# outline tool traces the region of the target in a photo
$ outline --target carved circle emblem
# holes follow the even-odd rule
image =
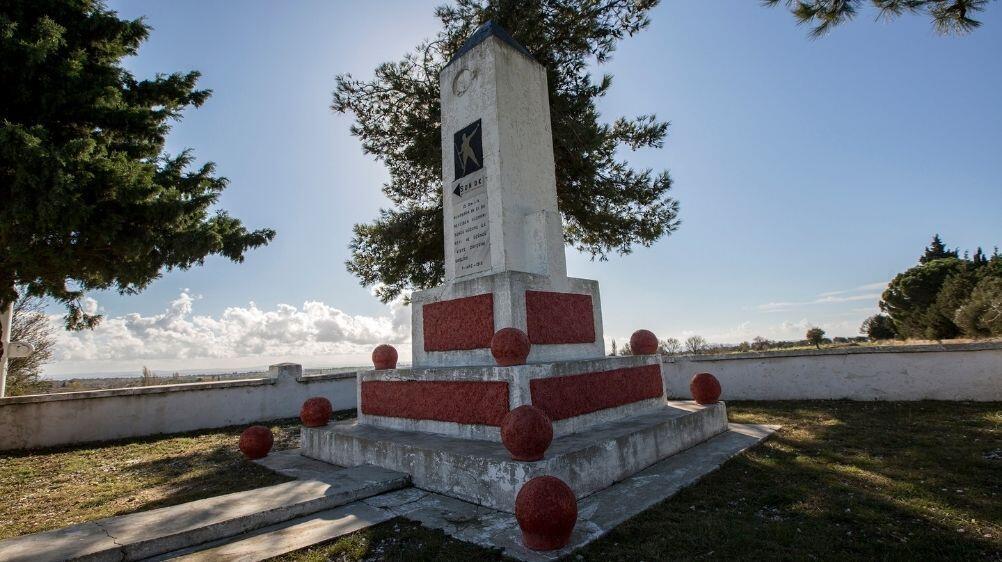
[[[476,71],[464,68],[458,72],[453,81],[452,85],[453,93],[457,96],[462,96],[470,87],[477,76]]]

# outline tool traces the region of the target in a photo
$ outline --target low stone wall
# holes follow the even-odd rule
[[[4,398],[0,399],[0,450],[27,449],[171,433],[249,423],[297,416],[303,402],[311,396],[323,396],[331,401],[335,410],[355,408],[355,373],[343,373],[303,376],[301,366],[294,364],[272,365],[267,378],[155,386]]]
[[[720,380],[723,390],[721,398],[727,400],[849,399],[856,400],[951,400],[1002,401],[1002,343],[849,348],[828,350],[750,353],[668,358],[661,364],[668,397],[689,398],[689,381],[694,374],[705,371],[713,374]]]

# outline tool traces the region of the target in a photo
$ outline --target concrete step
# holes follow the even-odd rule
[[[168,560],[180,562],[257,562],[322,543],[388,520],[396,516],[392,512],[367,505],[360,500],[331,510],[324,511],[260,529],[254,532],[209,543],[170,553],[151,559],[150,562]]]
[[[655,410],[594,426],[585,431],[554,439],[543,460],[535,462],[514,462],[501,443],[378,427],[347,421],[316,428],[304,428],[302,432],[303,455],[338,465],[349,466],[368,463],[410,474],[414,486],[494,509],[513,512],[516,493],[526,481],[537,476],[547,475],[559,477],[581,498],[612,485],[667,457],[696,445],[727,430],[726,408],[723,403],[702,406],[690,401],[672,401]]]
[[[347,504],[365,498],[411,485],[407,474],[372,466],[356,467],[328,471],[322,480],[302,480],[205,499],[165,508],[108,518],[41,533],[0,541],[0,560],[42,562],[68,560],[138,560],[245,533]]]

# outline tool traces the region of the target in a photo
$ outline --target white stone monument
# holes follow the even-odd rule
[[[512,512],[517,492],[530,478],[545,475],[561,478],[579,498],[605,488],[662,459],[727,430],[725,405],[667,401],[658,355],[605,356],[597,282],[567,277],[557,200],[545,69],[502,29],[487,22],[478,29],[441,73],[443,172],[446,280],[443,286],[413,294],[414,368],[358,372],[358,419],[302,430],[302,454],[342,466],[370,464],[409,473],[415,486],[499,510]],[[542,458],[517,461],[509,440],[502,446],[501,427],[512,411],[523,406],[552,429],[553,440]],[[527,364],[498,366],[490,352],[491,337],[502,328],[519,328],[532,343]],[[534,437],[515,429],[508,436]]]
[[[514,327],[527,333],[533,345],[529,362],[601,357],[604,353],[600,301],[597,281],[567,278],[562,225],[558,208],[546,70],[500,27],[486,23],[466,43],[440,74],[442,121],[445,285],[413,294],[413,364],[421,366],[494,365],[489,349],[491,336],[501,328]]]

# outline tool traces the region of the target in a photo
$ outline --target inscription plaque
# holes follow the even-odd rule
[[[458,186],[457,190],[463,195],[455,195],[452,218],[455,267],[457,277],[478,273],[490,269],[490,227],[488,213],[488,193],[483,184],[483,177],[470,183],[479,185],[465,191],[459,188],[466,186]]]

